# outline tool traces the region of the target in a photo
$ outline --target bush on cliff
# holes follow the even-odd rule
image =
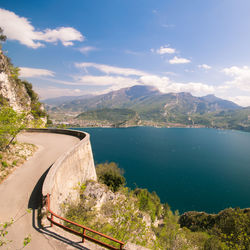
[[[123,175],[123,171],[122,170],[118,168],[117,164],[113,162],[109,163],[100,164],[96,165],[96,171],[98,179],[98,181],[106,185],[114,192],[118,191],[118,189],[125,185],[125,179]]]
[[[207,232],[215,237],[212,241],[212,239],[206,244],[215,244],[216,240],[218,240],[225,243],[229,249],[250,249],[250,210],[237,208],[235,209],[230,208],[222,211],[218,214],[211,214],[195,212],[195,211],[186,213],[181,216],[179,222],[182,227],[186,227],[190,229],[194,232],[201,231]]]
[[[154,221],[157,216],[158,218],[161,214],[162,209],[162,205],[158,196],[155,192],[150,193],[147,189],[144,189],[136,188],[133,192],[136,197],[137,197],[139,205],[139,209],[142,211],[145,211],[149,213],[151,217],[152,221]]]

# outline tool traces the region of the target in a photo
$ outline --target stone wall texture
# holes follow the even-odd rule
[[[29,129],[28,131],[64,134],[78,137],[80,139],[79,143],[72,148],[64,154],[60,156],[52,166],[49,171],[45,179],[43,186],[42,192],[45,197],[48,192],[51,196],[51,210],[57,214],[62,215],[61,204],[66,202],[75,201],[79,199],[79,184],[84,183],[88,180],[97,180],[92,151],[91,147],[89,134],[79,131],[60,129]]]

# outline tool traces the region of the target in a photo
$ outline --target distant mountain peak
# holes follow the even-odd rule
[[[221,98],[217,97],[213,94],[210,94],[202,97],[200,97],[200,100],[205,101],[211,103],[216,103],[222,105],[226,109],[238,109],[242,107],[233,102],[228,100],[225,100]]]
[[[158,90],[158,89],[152,86],[140,85],[137,85],[130,87],[126,89],[126,93],[130,98],[134,99],[139,98],[145,96],[149,96],[162,93]]]

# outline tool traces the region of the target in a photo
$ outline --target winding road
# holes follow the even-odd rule
[[[12,241],[7,245],[7,249],[23,249],[23,239],[29,235],[30,235],[31,241],[24,249],[42,249],[46,250],[55,249],[89,249],[80,244],[80,239],[74,239],[74,236],[70,238],[61,233],[60,234],[50,227],[41,227],[37,218],[38,206],[41,200],[41,189],[44,178],[48,169],[55,161],[58,157],[80,141],[78,138],[72,136],[49,133],[26,133],[19,134],[18,140],[24,142],[32,143],[38,146],[37,152],[23,165],[15,170],[0,186],[0,223],[9,221],[13,218],[14,222],[9,229],[9,233],[6,237]]]

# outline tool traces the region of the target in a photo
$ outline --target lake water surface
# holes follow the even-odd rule
[[[217,212],[228,207],[250,207],[250,133],[226,130],[222,130],[198,128],[167,128],[136,127],[132,128],[89,128],[77,129],[88,132],[91,137],[91,141],[95,162],[100,163],[113,161],[118,163],[119,167],[124,169],[128,187],[134,188],[137,186],[141,188],[146,188],[150,191],[156,191],[163,203],[167,202],[173,210],[179,210],[181,213],[192,210],[211,212]]]

